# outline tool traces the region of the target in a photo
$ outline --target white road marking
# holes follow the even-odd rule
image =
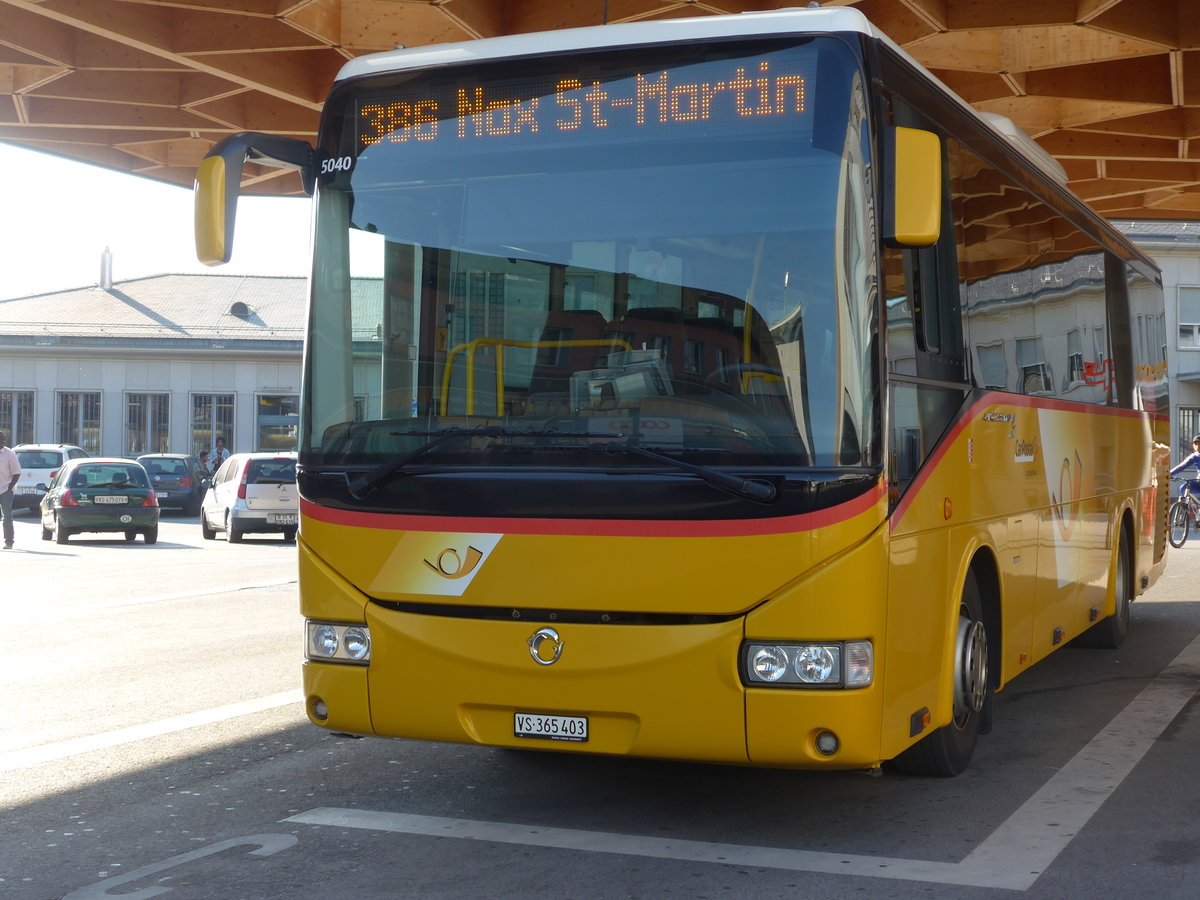
[[[807,851],[479,821],[353,809],[317,808],[282,821],[319,825],[623,855],[968,886],[991,887],[1022,891],[1032,886],[1131,771],[1196,692],[1200,675],[1200,636],[1192,641],[1145,689],[1057,773],[978,846],[958,863]]]
[[[0,773],[6,772],[72,756],[156,737],[170,733],[214,723],[240,716],[256,713],[304,701],[302,691],[298,689],[289,691],[112,731],[4,753],[0,753]]]

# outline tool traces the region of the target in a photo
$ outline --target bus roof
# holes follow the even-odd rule
[[[891,43],[861,12],[852,8],[820,8],[815,7],[596,26],[499,37],[389,51],[362,56],[347,62],[339,72],[336,81],[414,68],[534,55],[548,55],[608,47],[696,41],[725,37],[782,35],[796,33],[856,32]]]

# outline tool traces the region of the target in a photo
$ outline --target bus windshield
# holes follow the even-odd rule
[[[334,91],[322,125],[302,459],[308,464],[376,464],[420,450],[422,465],[494,463],[494,445],[502,434],[507,464],[588,466],[598,445],[619,441],[704,465],[791,469],[877,466],[879,460],[877,301],[871,152],[860,63],[852,46],[833,36],[636,48],[391,73],[347,83]],[[439,440],[465,428],[487,439]]]

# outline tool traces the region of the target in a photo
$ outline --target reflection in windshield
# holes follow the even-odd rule
[[[596,128],[565,150],[543,135],[519,149],[502,141],[408,140],[417,131],[379,134],[380,110],[417,107],[395,88],[367,82],[340,96],[345,108],[329,156],[357,153],[354,167],[319,186],[305,449],[311,462],[379,464],[414,451],[440,429],[491,426],[538,432],[537,438],[505,440],[510,463],[567,465],[594,462],[578,434],[654,449],[698,464],[784,467],[872,465],[878,454],[872,335],[875,327],[870,170],[863,95],[854,58],[840,41],[815,41],[657,50],[652,65],[631,52],[597,54],[577,66],[604,86],[606,116],[647,83],[649,69],[671,73],[654,83],[724,87],[721,72],[770,71],[778,81],[776,114],[739,124],[732,98],[728,117],[703,132]],[[529,111],[555,99],[537,63],[497,63],[488,83]],[[422,451],[422,462],[479,463],[496,443],[479,437]],[[423,95],[452,96],[455,74],[422,75]],[[442,135],[473,134],[449,121],[440,123]],[[369,113],[375,132],[363,139],[360,120]]]

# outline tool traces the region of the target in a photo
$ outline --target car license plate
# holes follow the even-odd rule
[[[18,486],[16,493],[21,494],[35,494],[41,492],[34,486]]]
[[[159,497],[169,497],[170,493],[167,491],[157,490],[155,494]]]
[[[129,500],[128,496],[119,495],[97,495],[93,497],[94,504],[128,504]]]
[[[514,737],[577,742],[586,742],[588,738],[588,721],[587,717],[533,714],[529,713],[514,713]]]
[[[297,515],[293,514],[268,514],[268,524],[283,525],[295,525],[297,522]]]

